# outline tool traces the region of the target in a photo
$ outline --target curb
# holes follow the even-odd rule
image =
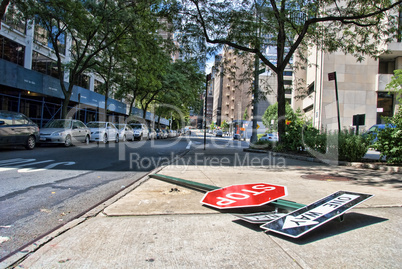
[[[378,170],[390,173],[402,173],[402,167],[398,166],[388,166],[384,164],[369,163],[357,162],[353,162],[339,161],[337,165],[340,166],[349,166],[359,168],[367,169]],[[270,153],[274,156],[289,158],[299,160],[311,162],[322,163],[334,163],[330,160],[321,160],[314,157],[300,156],[285,153],[281,153],[275,152],[269,150],[253,149],[247,148],[243,148],[243,152],[264,153]]]

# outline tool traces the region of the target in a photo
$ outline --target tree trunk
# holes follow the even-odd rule
[[[65,91],[64,95],[64,99],[62,105],[62,110],[61,118],[64,119],[68,118],[72,118],[73,115],[68,115],[69,111],[68,112],[68,107],[70,100],[72,92],[73,91],[69,89]]]

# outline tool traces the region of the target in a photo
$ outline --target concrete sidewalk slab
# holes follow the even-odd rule
[[[308,236],[297,239],[291,239],[272,233],[267,234],[261,231],[257,225],[252,225],[238,220],[230,214],[209,214],[153,216],[113,217],[98,216],[63,234],[44,246],[20,264],[19,268],[326,268],[399,268],[401,261],[401,224],[399,220],[402,216],[402,208],[389,208],[385,209],[359,209],[345,215],[345,221],[341,222],[334,220],[319,228]]]

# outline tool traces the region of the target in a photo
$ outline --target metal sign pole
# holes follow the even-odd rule
[[[328,76],[329,81],[334,80],[335,80],[335,87],[336,101],[337,107],[338,123],[338,132],[341,132],[340,116],[339,105],[338,94],[338,90],[337,81],[336,72],[331,72],[333,73],[329,73]]]

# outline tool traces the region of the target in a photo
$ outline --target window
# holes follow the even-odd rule
[[[292,85],[292,80],[284,80],[284,85]]]
[[[385,122],[383,117],[392,117],[393,115],[393,94],[389,94],[385,92],[378,92],[377,107],[377,124],[384,124]]]
[[[89,89],[89,82],[90,78],[86,75],[80,75],[78,79],[77,78],[77,82],[76,85],[83,88],[88,89]]]
[[[312,94],[315,90],[314,82],[312,83],[308,86],[308,95]]]
[[[57,68],[56,61],[53,60],[37,52],[33,52],[32,59],[32,70],[38,71],[39,72],[57,78],[59,77],[58,69]]]
[[[59,35],[57,39],[57,45],[60,53],[64,55],[65,54],[66,46],[66,38],[64,33],[60,32],[60,34],[59,34],[59,30],[57,27],[53,26],[52,31],[48,31],[46,27],[38,23],[35,25],[34,40],[35,41],[44,45],[51,49],[54,49],[53,43],[51,41],[53,36],[55,40],[55,38],[58,33]]]
[[[284,71],[283,74],[285,76],[292,76],[293,72],[291,71]]]
[[[14,63],[19,65],[24,66],[25,47],[22,45],[2,36],[0,36],[0,58]]]
[[[7,11],[4,16],[2,21],[11,28],[24,34],[25,34],[26,30],[26,22],[19,19],[19,16],[21,16],[20,12],[15,6],[13,3],[10,3],[7,8]]]
[[[102,93],[102,87],[103,83],[95,79],[94,82],[94,92],[98,93]]]

